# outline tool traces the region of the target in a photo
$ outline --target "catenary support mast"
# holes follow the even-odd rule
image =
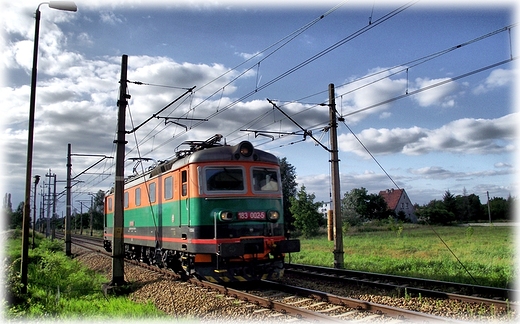
[[[110,284],[113,286],[120,286],[125,284],[124,275],[124,236],[123,232],[124,222],[124,178],[125,140],[125,124],[127,100],[130,96],[126,94],[127,86],[127,66],[128,56],[123,54],[122,58],[120,87],[120,91],[118,103],[118,119],[117,138],[115,142],[117,146],[116,151],[116,168],[115,177],[114,200],[114,214],[113,231],[112,254],[112,280]]]
[[[333,224],[334,224],[334,268],[344,268],[343,254],[344,256],[343,245],[341,212],[340,188],[339,167],[338,145],[337,140],[337,123],[335,101],[335,97],[334,84],[329,84],[329,112],[330,122],[331,162],[332,196]]]

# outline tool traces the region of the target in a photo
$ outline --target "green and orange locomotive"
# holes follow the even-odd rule
[[[125,183],[124,198],[124,245],[126,257],[162,267],[170,268],[184,276],[194,275],[202,279],[214,282],[230,282],[280,278],[283,274],[285,254],[301,250],[299,240],[285,238],[284,229],[281,180],[278,159],[272,154],[254,148],[250,142],[244,141],[234,146],[218,144],[223,136],[218,134],[205,141],[187,141],[177,147],[175,159],[161,162],[146,172],[128,178]],[[114,214],[114,195],[112,191],[105,197],[105,219],[104,246],[107,251],[111,252]],[[180,146],[189,146],[181,151]]]

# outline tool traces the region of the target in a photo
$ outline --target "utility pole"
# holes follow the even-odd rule
[[[487,193],[487,205],[488,209],[489,223],[491,224],[492,222],[491,217],[490,204],[489,191],[485,192]]]
[[[340,188],[339,166],[339,162],[337,138],[337,124],[334,88],[334,84],[329,84],[329,111],[330,123],[329,121],[331,149],[329,149],[318,140],[312,136],[312,132],[309,132],[297,123],[274,103],[274,102],[267,98],[267,101],[270,103],[303,131],[304,136],[310,136],[314,141],[331,154],[331,160],[332,196],[331,207],[333,216],[334,236],[334,268],[344,268],[343,253],[344,255],[343,247],[342,228],[341,211]],[[261,131],[255,131],[255,134],[259,133]]]
[[[126,284],[124,277],[124,236],[123,232],[124,222],[124,177],[125,139],[125,124],[127,100],[131,97],[126,93],[127,87],[127,66],[128,56],[123,54],[122,58],[120,87],[120,91],[118,103],[118,121],[116,145],[116,163],[114,197],[113,241],[112,242],[112,280],[110,283],[111,286],[120,286]]]
[[[90,217],[90,236],[93,236],[93,194],[91,193],[88,194],[91,196],[91,206],[89,211]]]
[[[40,186],[41,190],[40,210],[39,211],[39,229],[40,233],[43,233],[44,229],[43,218],[44,220],[44,209],[45,205],[44,198],[45,200],[44,187],[44,182],[43,185]]]
[[[57,181],[56,174],[54,174],[54,178],[53,195],[52,202],[53,206],[52,217],[52,239],[56,238],[55,237],[56,218],[56,191]]]
[[[67,174],[66,197],[67,203],[66,203],[65,238],[65,251],[67,256],[71,256],[71,223],[72,201],[71,197],[72,181],[76,179],[79,176],[83,174],[88,170],[98,164],[106,158],[113,158],[103,155],[81,154],[71,154],[71,145],[69,142],[68,146],[67,161]],[[72,159],[72,155],[79,156],[102,156],[103,158],[85,170],[78,174],[73,178],[71,177]]]
[[[49,178],[54,178],[54,189],[56,185],[56,175],[51,173],[51,169],[49,169],[49,173],[45,175],[48,179],[49,177],[48,185],[47,206],[47,214],[46,225],[47,223],[46,232],[46,237],[49,237],[50,233],[51,225],[51,179]],[[54,209],[56,207],[53,207],[53,211]],[[53,204],[54,206],[54,201]]]
[[[47,202],[46,225],[46,237],[47,239],[50,235],[50,197],[51,191],[50,180],[51,175],[50,170],[49,168],[49,173],[45,175],[47,176],[45,177],[49,178],[48,183],[47,181],[48,186]]]
[[[32,242],[32,247],[34,250],[35,246],[35,242],[36,222],[36,210],[37,190],[37,186],[39,182],[40,178],[40,176],[39,175],[35,175],[34,178],[34,196],[33,194],[34,199],[33,206],[34,206],[33,211],[33,223]]]
[[[337,137],[337,121],[336,114],[334,84],[329,84],[329,112],[330,122],[331,162],[332,196],[333,222],[334,224],[334,268],[338,268],[340,269],[344,267],[343,254],[344,256],[343,245],[341,212],[340,188],[339,167],[339,161]]]
[[[67,167],[66,202],[66,208],[65,231],[65,251],[67,256],[71,256],[71,229],[70,225],[71,215],[71,170],[72,166],[71,159],[71,145],[72,144],[68,143]]]
[[[88,202],[88,200],[82,200],[78,201],[80,202],[80,235],[83,235],[83,206],[85,202]],[[92,205],[92,200],[90,200],[90,201]],[[85,206],[86,207],[87,207],[86,203]]]

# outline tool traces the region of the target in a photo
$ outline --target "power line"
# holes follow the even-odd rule
[[[431,85],[415,90],[393,98],[389,99],[383,101],[349,113],[343,115],[340,117],[346,117],[375,108],[379,106],[399,100],[404,98],[410,96],[441,86],[472,75],[491,69],[510,62],[518,58],[517,57],[513,57],[484,67],[460,75],[452,78],[449,78]]]

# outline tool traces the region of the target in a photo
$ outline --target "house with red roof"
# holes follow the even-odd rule
[[[414,223],[417,222],[417,218],[415,214],[415,209],[410,199],[406,193],[404,189],[392,189],[394,188],[385,190],[379,192],[379,194],[386,202],[389,209],[393,211],[397,214],[402,211],[407,219]]]

